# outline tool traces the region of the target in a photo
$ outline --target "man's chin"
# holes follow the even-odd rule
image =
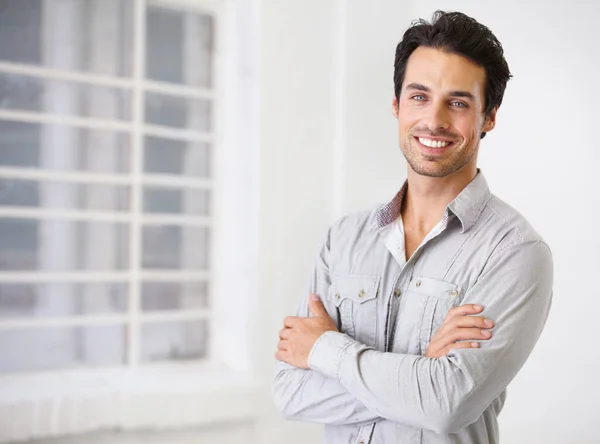
[[[446,165],[441,164],[435,161],[431,162],[426,161],[429,159],[424,159],[424,162],[414,163],[416,164],[410,163],[409,164],[412,170],[418,175],[426,177],[437,177],[435,178],[445,177],[453,173],[454,171],[453,169]]]

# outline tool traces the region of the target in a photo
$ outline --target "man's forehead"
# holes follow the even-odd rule
[[[403,89],[412,84],[418,84],[423,85],[435,91],[467,91],[476,95],[483,92],[485,81],[485,69],[463,56],[443,50],[425,47],[418,47],[411,55],[408,60],[403,85]]]

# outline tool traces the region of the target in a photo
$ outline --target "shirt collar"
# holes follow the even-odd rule
[[[454,214],[460,220],[462,227],[462,232],[466,231],[474,225],[492,195],[482,172],[478,168],[478,174],[459,194],[446,208],[444,215],[444,220],[448,219],[450,213]],[[408,187],[408,181],[405,181],[401,188],[391,201],[377,210],[375,214],[375,219],[372,229],[380,229],[395,221],[400,215],[403,200]]]

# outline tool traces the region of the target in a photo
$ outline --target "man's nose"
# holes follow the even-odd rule
[[[433,132],[435,132],[440,129],[448,129],[450,125],[450,120],[449,111],[446,106],[442,103],[433,103],[429,108],[428,113],[426,117],[426,123],[429,129]]]

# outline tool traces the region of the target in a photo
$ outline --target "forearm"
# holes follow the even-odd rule
[[[275,405],[284,418],[288,419],[334,425],[346,425],[353,424],[358,426],[372,423],[383,419],[368,408],[355,397],[349,394],[340,382],[315,371],[296,368],[283,362],[279,362],[277,374],[274,380],[272,388]]]
[[[379,352],[355,341],[342,333],[328,332],[319,339],[309,359],[309,366],[323,377],[337,382],[351,397],[355,397],[377,416],[418,428],[429,429],[441,433],[447,433],[455,428],[460,420],[457,416],[457,408],[473,389],[473,383],[468,374],[463,372],[446,357],[435,359],[412,355]]]

